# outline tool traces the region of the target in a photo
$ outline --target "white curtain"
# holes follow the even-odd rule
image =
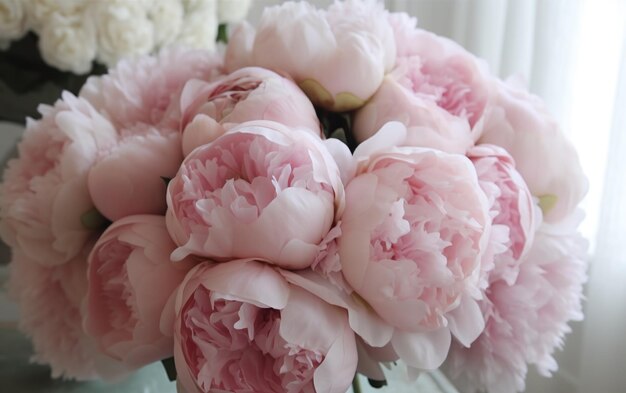
[[[529,375],[527,392],[538,393],[560,392],[579,393],[597,392],[616,393],[626,391],[626,343],[626,258],[620,246],[626,244],[626,42],[625,38],[626,2],[619,0],[592,1],[558,0],[390,0],[386,2],[390,9],[407,11],[416,16],[422,27],[452,38],[477,55],[487,60],[493,71],[503,77],[518,73],[524,75],[531,91],[544,99],[570,139],[577,146],[583,167],[590,181],[589,193],[583,202],[587,217],[581,229],[591,242],[590,259],[590,279],[587,286],[586,321],[573,326],[574,332],[567,337],[564,351],[558,355],[560,369],[553,379],[545,379],[533,373]]]
[[[571,393],[618,393],[626,390],[626,260],[620,245],[626,245],[626,42],[625,38],[626,0],[385,0],[388,9],[408,12],[417,17],[419,26],[455,40],[477,55],[487,60],[493,72],[503,77],[518,73],[524,75],[531,91],[544,99],[570,139],[577,146],[583,167],[590,181],[590,190],[582,205],[588,215],[582,226],[583,233],[590,241],[590,279],[587,286],[586,320],[573,326],[574,332],[567,337],[564,351],[557,356],[561,368],[552,379],[545,379],[531,372],[528,379],[527,392],[536,393],[566,392]],[[251,12],[251,19],[256,20],[263,6],[281,2],[277,0],[256,1]],[[330,0],[318,0],[313,2],[325,7]]]

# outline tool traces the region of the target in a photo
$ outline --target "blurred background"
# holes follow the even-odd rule
[[[626,0],[385,0],[387,8],[394,11],[405,11],[417,17],[420,27],[451,38],[489,63],[492,72],[504,78],[517,74],[522,75],[532,92],[543,98],[569,138],[578,149],[583,167],[589,179],[591,189],[582,204],[587,215],[581,229],[590,242],[590,279],[586,288],[585,321],[573,325],[573,333],[567,337],[564,350],[557,357],[560,367],[553,379],[542,378],[531,370],[526,391],[533,393],[618,393],[626,390],[626,344],[623,339],[626,328],[626,259],[621,248],[626,240]],[[20,108],[27,107],[31,114],[41,96],[51,103],[59,92],[53,88],[45,88],[35,95],[15,94],[10,85],[13,70],[0,68],[3,79],[0,83],[0,111],[6,114],[0,124],[0,164],[12,155],[22,129],[20,121],[25,115]],[[253,22],[258,21],[263,7],[282,2],[278,0],[253,0],[248,19]],[[0,248],[0,262],[9,261],[7,250]],[[309,0],[319,6],[330,4],[331,0]],[[63,80],[61,75],[50,74],[62,84],[76,82]],[[17,57],[28,59],[28,52]],[[17,70],[25,65],[17,63]]]

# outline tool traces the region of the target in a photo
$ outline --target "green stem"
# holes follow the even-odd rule
[[[82,225],[84,229],[91,230],[99,230],[104,229],[112,223],[105,217],[94,207],[89,210],[85,212],[80,216],[80,220]]]
[[[352,384],[353,393],[361,393],[361,389],[360,384],[358,377],[358,373],[355,373],[355,375]]]
[[[216,41],[218,42],[222,42],[226,44],[228,43],[227,25],[225,24],[219,24],[218,28],[218,32]]]
[[[171,358],[162,359],[161,361],[164,368],[166,372],[169,381],[175,381],[177,378],[177,372],[175,366],[174,357],[169,357]]]

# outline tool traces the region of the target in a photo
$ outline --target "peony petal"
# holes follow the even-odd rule
[[[369,379],[380,381],[385,380],[386,378],[381,366],[380,362],[372,358],[365,348],[363,348],[363,344],[361,340],[357,340],[357,351],[358,357],[357,372],[365,376]]]
[[[131,368],[136,368],[172,355],[172,335],[164,336],[159,327],[164,310],[191,266],[188,261],[175,265],[169,260],[169,255],[175,246],[167,234],[164,216],[135,215],[117,221],[106,230],[96,244],[89,258],[89,287],[87,297],[87,311],[84,323],[86,332],[96,339],[102,352],[121,360]],[[168,311],[173,314],[173,303]],[[159,287],[159,291],[154,291],[155,284]]]
[[[319,246],[316,244],[307,243],[298,239],[291,239],[283,247],[276,259],[276,264],[286,269],[301,269],[310,266],[310,262],[313,261],[319,252]],[[270,263],[274,263],[272,260]]]
[[[324,144],[335,161],[340,171],[343,184],[348,184],[350,180],[354,177],[356,170],[356,166],[349,148],[342,142],[333,138],[331,138],[324,141]]]
[[[332,344],[323,361],[318,367],[314,374],[314,384],[316,392],[333,393],[343,393],[347,391],[354,377],[356,370],[358,357],[357,353],[354,333],[350,328],[349,324],[344,322],[343,326],[339,328],[341,332]]]
[[[390,341],[393,333],[393,328],[384,322],[356,293],[348,294],[342,291],[321,275],[310,270],[302,270],[297,273],[283,270],[281,268],[280,273],[291,283],[305,289],[331,304],[344,308],[348,310],[350,327],[370,345],[378,347],[383,346]]]
[[[401,123],[396,121],[392,121],[385,124],[373,135],[368,139],[359,144],[353,155],[357,161],[361,161],[375,154],[375,153],[387,150],[391,147],[399,146],[405,140],[407,131],[405,126]]]
[[[214,265],[200,265],[196,268],[210,268],[210,274],[204,274],[194,286],[202,285],[211,291],[229,295],[234,299],[264,307],[270,307],[274,309],[282,309],[286,306],[289,295],[289,288],[287,283],[275,269],[268,264],[249,259],[242,259]],[[193,276],[195,269],[187,275]]]
[[[477,302],[466,295],[462,297],[461,304],[457,308],[446,314],[448,321],[450,331],[460,343],[466,347],[470,347],[471,343],[481,334],[485,327],[485,321],[479,306]]]
[[[182,142],[182,151],[184,156],[187,156],[196,148],[210,143],[225,133],[224,127],[213,119],[206,115],[202,114],[198,114],[188,124],[183,131]]]
[[[180,286],[171,294],[164,306],[159,321],[159,329],[164,336],[171,337],[174,335],[175,322],[176,318],[176,312],[175,307],[176,301],[180,288]]]
[[[291,286],[288,303],[281,312],[280,335],[288,342],[303,348],[321,352],[327,352],[336,336],[336,329],[340,326],[347,324],[347,315],[344,310],[329,304],[313,294],[297,286]]]
[[[450,331],[446,328],[441,328],[431,332],[409,333],[396,330],[391,341],[393,348],[401,359],[408,365],[417,368],[427,370],[435,370],[443,363],[447,356],[451,342],[451,338]]]
[[[176,385],[183,387],[186,393],[205,393],[197,385],[189,367],[188,366],[181,346],[184,344],[180,342],[181,339],[179,334],[176,333],[174,343],[174,356],[177,378]]]
[[[54,203],[52,208],[51,225],[52,232],[55,234],[55,240],[53,244],[54,249],[64,254],[68,259],[77,255],[84,245],[92,233],[85,229],[81,221],[81,215],[93,208],[87,189],[87,182],[85,177],[78,177],[67,182],[60,187],[58,193],[54,199]]]

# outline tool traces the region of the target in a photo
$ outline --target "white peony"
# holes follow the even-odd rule
[[[231,23],[238,22],[244,19],[247,13],[250,6],[251,0],[218,0],[218,17],[219,23]]]
[[[95,30],[92,24],[85,20],[84,16],[80,14],[68,16],[64,16],[60,14],[53,14],[50,19],[46,21],[42,28],[39,40],[39,48],[43,59],[49,64],[63,71],[71,71],[78,74],[89,72],[96,54],[96,41]]]
[[[194,48],[211,50],[215,48],[219,21],[226,23],[242,20],[251,4],[249,0],[43,0],[0,0],[0,50],[7,49],[12,41],[30,30],[39,35],[39,46],[42,58],[49,64],[61,70],[82,73],[90,71],[93,59],[110,67],[126,56],[147,54],[173,44],[177,44]]]
[[[199,49],[214,49],[217,36],[218,25],[217,12],[217,4],[216,0],[194,1],[187,0],[185,5],[186,7],[186,14],[180,34],[176,39],[176,43]]]
[[[182,26],[184,10],[183,6],[179,0],[153,0],[153,3],[150,9],[149,16],[153,23],[154,27],[154,35],[155,45],[161,47],[171,43],[180,32]]]
[[[18,0],[25,4],[29,27],[40,34],[43,27],[52,16],[58,14],[65,16],[77,15],[82,13],[90,3],[83,0]]]
[[[19,38],[26,32],[26,15],[23,0],[0,0],[0,40],[4,42]]]
[[[181,0],[185,10],[185,14],[190,14],[197,11],[207,8],[216,10],[217,4],[217,0]]]
[[[96,27],[98,48],[97,55],[97,60],[110,67],[126,56],[140,54],[146,54],[152,51],[154,47],[154,27],[147,14],[147,7],[150,3],[143,1],[110,0],[93,3],[90,9],[92,20]]]

